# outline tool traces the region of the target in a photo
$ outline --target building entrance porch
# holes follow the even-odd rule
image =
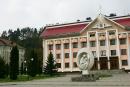
[[[112,57],[108,58],[110,59],[109,61],[107,57],[100,57],[98,62],[98,58],[94,58],[94,64],[92,70],[108,70],[111,69],[109,70],[119,69],[119,58],[117,57]]]
[[[119,58],[117,57],[110,57],[110,68],[111,70],[115,69],[119,69]]]
[[[100,66],[100,70],[108,70],[108,61],[107,57],[100,57],[99,60]]]

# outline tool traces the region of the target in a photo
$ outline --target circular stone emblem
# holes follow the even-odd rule
[[[89,52],[87,48],[83,48],[79,50],[77,56],[77,64],[80,70],[87,70],[91,69],[94,63],[94,58],[91,52]]]

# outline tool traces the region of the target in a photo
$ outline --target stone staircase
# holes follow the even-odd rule
[[[95,74],[102,75],[106,75],[119,74],[124,74],[128,73],[123,70],[92,70],[88,72],[91,74]],[[83,73],[79,72],[65,72],[63,73],[61,74],[63,75],[70,76],[74,77],[72,76],[79,76]]]
[[[96,73],[101,74],[122,74],[127,73],[123,70],[92,70],[94,71],[90,71],[90,73],[94,74],[98,74]]]

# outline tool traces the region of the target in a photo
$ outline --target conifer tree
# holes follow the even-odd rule
[[[49,53],[51,54],[49,54],[47,59],[46,66],[44,68],[44,74],[46,74],[52,76],[56,74],[57,72],[57,68],[56,63],[53,56],[52,52]]]
[[[17,47],[18,46],[14,46],[11,51],[10,56],[10,79],[15,80],[17,79],[17,77],[19,70],[19,51]]]
[[[32,49],[30,56],[29,60],[30,59],[29,61],[28,59],[29,63],[28,70],[28,74],[33,77],[35,77],[37,75],[38,71],[38,60],[37,53],[33,50]]]
[[[4,59],[3,61],[3,57],[2,59],[0,55],[0,78],[5,78],[6,74],[6,65]]]

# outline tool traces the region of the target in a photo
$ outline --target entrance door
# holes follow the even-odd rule
[[[107,57],[101,57],[100,60],[100,70],[107,70],[108,68],[108,62]]]
[[[119,69],[119,62],[118,57],[111,57],[110,60],[110,69]]]
[[[92,68],[92,70],[98,70],[98,62],[97,58],[94,58],[94,64]]]

